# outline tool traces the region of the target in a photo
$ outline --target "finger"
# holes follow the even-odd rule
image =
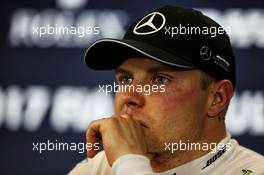
[[[94,147],[95,143],[99,143],[101,140],[101,132],[100,134],[101,121],[99,120],[95,121],[93,121],[90,125],[86,133],[86,139],[89,144],[90,142],[92,146],[91,150],[87,151],[87,155],[89,158],[93,158],[97,153],[97,150],[95,150],[96,148]]]

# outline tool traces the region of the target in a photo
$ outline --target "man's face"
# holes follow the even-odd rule
[[[165,149],[165,143],[173,143],[181,141],[186,143],[187,141],[194,142],[199,140],[203,133],[206,113],[207,113],[208,90],[201,90],[201,73],[198,69],[182,70],[174,69],[156,61],[146,58],[128,58],[116,70],[116,78],[119,83],[125,85],[132,85],[136,86],[141,85],[157,85],[159,86],[164,85],[165,92],[150,92],[149,96],[141,92],[119,92],[115,94],[115,113],[120,115],[126,112],[128,114],[140,123],[141,123],[145,136],[148,147],[148,152],[155,153],[162,153]]]

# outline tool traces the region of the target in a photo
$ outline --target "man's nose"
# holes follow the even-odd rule
[[[140,108],[144,106],[145,101],[143,93],[133,92],[127,92],[122,94],[123,108],[128,112],[139,109]]]

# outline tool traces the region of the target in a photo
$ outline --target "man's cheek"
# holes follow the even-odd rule
[[[162,139],[164,139],[164,137],[160,138],[160,133],[158,134],[155,132],[147,131],[143,133],[145,134],[145,140],[147,144],[147,148],[149,152],[153,152],[157,151],[161,149],[161,146],[163,142]]]
[[[196,90],[190,90],[186,91],[176,92],[173,94],[164,95],[161,99],[162,99],[160,103],[163,104],[165,104],[165,109],[175,108],[179,107],[181,108],[186,107],[190,107],[195,103],[195,99],[197,99],[197,96],[198,94]]]
[[[155,104],[155,108],[154,105],[153,108],[154,110],[158,110],[160,112],[164,112],[172,110],[176,111],[179,106],[183,106],[183,104],[187,102],[186,97],[173,94],[166,94],[159,96],[155,96],[154,98],[150,99],[150,103],[153,105]]]
[[[114,97],[114,110],[115,114],[119,114],[121,112],[122,106],[121,101],[121,97],[120,93],[116,93]]]

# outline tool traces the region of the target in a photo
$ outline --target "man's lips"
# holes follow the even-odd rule
[[[131,111],[130,108],[126,107],[125,109],[124,107],[124,111],[122,113],[126,115],[128,115],[133,118],[137,121],[138,121],[140,125],[146,128],[149,128],[144,121],[138,120],[133,117],[133,115],[136,115],[134,111],[133,113],[132,109]]]

